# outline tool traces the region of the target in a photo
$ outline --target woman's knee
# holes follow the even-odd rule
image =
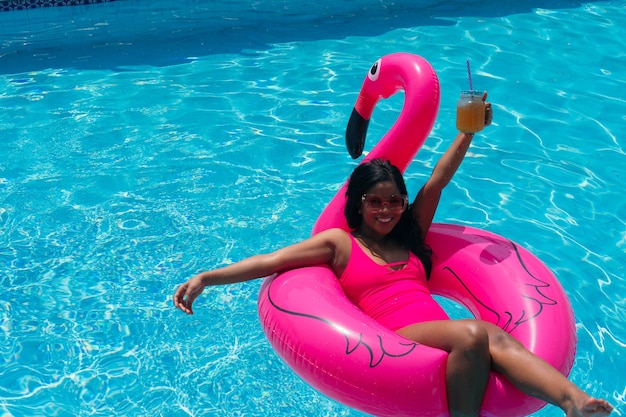
[[[524,349],[523,345],[512,336],[510,334],[499,328],[497,330],[489,333],[489,339],[490,351],[496,355],[502,352],[509,352],[512,350],[520,349]]]
[[[467,354],[472,354],[478,356],[489,355],[489,347],[490,343],[488,331],[477,321],[470,320],[465,322],[462,329],[460,329],[462,333],[458,337],[457,342],[453,348],[454,349]]]

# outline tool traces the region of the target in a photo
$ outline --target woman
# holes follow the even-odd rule
[[[348,297],[374,319],[405,337],[419,343],[447,351],[446,383],[451,416],[478,416],[490,370],[502,373],[523,392],[559,406],[568,417],[607,416],[613,408],[606,400],[591,398],[550,365],[528,351],[510,335],[493,324],[478,320],[449,320],[444,311],[429,294],[425,284],[430,267],[430,252],[423,241],[431,224],[443,190],[459,167],[472,141],[473,134],[460,133],[436,165],[431,175],[409,207],[406,186],[401,172],[387,161],[375,160],[359,165],[350,177],[345,214],[353,233],[337,229],[325,230],[304,241],[267,254],[257,255],[225,267],[198,274],[179,287],[174,296],[174,305],[187,314],[193,314],[192,304],[206,286],[220,285],[241,282],[300,267],[328,264],[339,279]],[[491,123],[491,106],[487,103],[486,125]]]

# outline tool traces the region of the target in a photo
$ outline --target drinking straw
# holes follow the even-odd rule
[[[472,79],[470,67],[470,60],[468,59],[467,58],[466,63],[468,76],[469,82],[469,86],[470,90],[473,90],[472,81]]]

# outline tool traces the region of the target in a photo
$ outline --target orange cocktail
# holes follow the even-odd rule
[[[457,113],[456,126],[459,131],[469,133],[475,133],[480,131],[484,128],[485,118],[485,103],[483,100],[483,92],[470,90],[471,91],[462,91],[459,99],[457,103]]]

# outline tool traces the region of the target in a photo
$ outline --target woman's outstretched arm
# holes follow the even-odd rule
[[[412,206],[412,214],[420,226],[424,238],[432,222],[439,203],[442,191],[449,183],[461,164],[468,150],[474,135],[473,133],[466,133],[460,132],[456,137],[449,148],[436,164],[430,177],[418,193]],[[485,126],[490,125],[492,120],[492,112],[491,103],[486,102],[485,110]],[[486,91],[482,99],[485,101],[487,97]]]
[[[200,273],[188,280],[179,287],[173,297],[174,305],[187,314],[193,314],[192,304],[207,286],[224,285],[247,281],[268,276],[275,273],[295,268],[323,264],[327,264],[334,268],[345,255],[347,235],[340,229],[330,229],[319,233],[304,241],[267,254],[256,255],[224,267]]]

